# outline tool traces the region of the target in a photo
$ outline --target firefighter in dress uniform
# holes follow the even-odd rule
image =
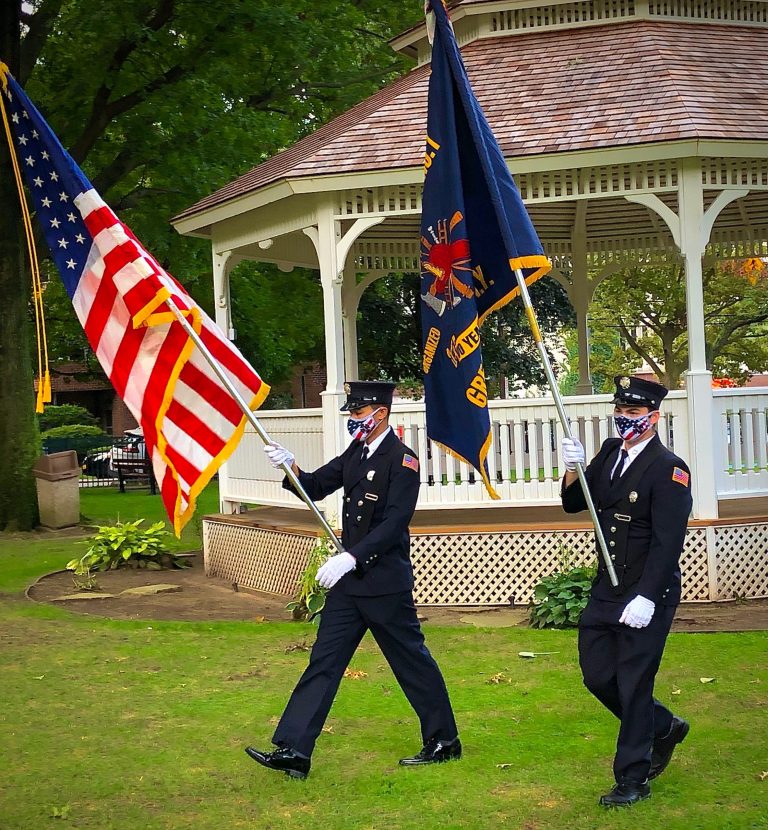
[[[317,501],[343,487],[342,553],[332,556],[318,569],[317,580],[328,592],[310,662],[294,690],[271,740],[277,749],[266,753],[247,746],[246,753],[262,765],[302,779],[309,773],[311,755],[348,664],[366,632],[370,630],[420,721],[423,747],[416,755],[399,760],[402,766],[415,766],[459,759],[462,751],[446,686],[438,666],[425,645],[412,595],[414,581],[409,552],[409,525],[415,509],[420,483],[418,458],[398,438],[388,423],[394,388],[393,383],[357,381],[345,384],[347,398],[341,411],[349,411],[348,429],[354,440],[342,454],[310,474],[299,469],[292,453],[275,442],[264,447],[269,460],[274,467],[289,463],[309,497]],[[292,489],[286,476],[282,487]]]
[[[616,785],[599,800],[604,807],[628,806],[651,795],[649,781],[661,774],[669,763],[676,745],[685,740],[690,724],[674,715],[653,696],[654,681],[681,592],[680,559],[691,509],[690,472],[685,462],[665,447],[658,438],[659,407],[668,390],[663,385],[637,377],[615,377],[614,422],[620,438],[608,438],[584,472],[619,582],[615,589],[611,584],[601,554],[590,598],[579,622],[579,660],[586,688],[621,721],[613,767]],[[575,464],[585,462],[584,449],[577,439],[562,440],[562,453],[566,468],[561,495],[564,511],[574,514],[587,508]]]

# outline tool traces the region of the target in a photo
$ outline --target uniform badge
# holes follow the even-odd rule
[[[406,453],[403,457],[402,465],[414,471],[418,472],[419,468],[419,462],[417,458]]]
[[[630,387],[631,383],[630,378],[625,376],[621,377],[619,381],[619,385],[624,389],[626,389]]]
[[[628,496],[629,500],[631,503],[635,503],[637,501],[638,497],[638,493],[635,491],[631,491]]]
[[[672,480],[682,485],[687,487],[689,482],[689,474],[685,471],[678,467],[674,467],[672,475]]]
[[[343,386],[344,392],[348,395],[350,394],[351,388],[349,383],[345,383]]]
[[[369,470],[366,475],[366,478],[370,481],[374,480],[373,479],[375,474],[375,470]]]

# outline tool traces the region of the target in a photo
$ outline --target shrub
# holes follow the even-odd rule
[[[287,604],[286,609],[291,611],[294,619],[311,621],[319,624],[320,614],[324,606],[327,590],[321,587],[317,581],[317,571],[327,558],[337,553],[336,547],[326,535],[318,538],[317,542],[309,555],[307,564],[300,578],[294,600]]]
[[[87,424],[68,424],[51,428],[43,432],[41,435],[42,440],[55,439],[75,439],[95,437],[102,438],[108,441],[108,438],[99,426]]]
[[[38,415],[38,424],[41,432],[45,432],[53,428],[66,425],[82,425],[97,426],[98,422],[95,416],[90,413],[87,409],[81,406],[69,404],[62,405],[46,405],[44,411]]]
[[[534,589],[534,604],[530,610],[529,624],[535,628],[551,627],[556,628],[575,627],[588,601],[596,570],[594,566],[572,567],[570,552],[561,546],[562,557],[559,569],[554,573],[541,579]]]
[[[96,534],[87,541],[90,545],[86,553],[79,559],[74,559],[67,563],[66,568],[74,571],[77,576],[88,576],[92,570],[103,571],[124,567],[143,568],[158,570],[164,568],[182,568],[191,565],[188,561],[169,551],[163,538],[170,535],[163,522],[158,522],[145,529],[140,527],[144,520],[140,519],[132,522],[119,522],[114,526],[99,526]]]

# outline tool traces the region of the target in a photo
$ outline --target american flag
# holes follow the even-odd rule
[[[167,273],[104,202],[12,76],[5,75],[5,110],[13,135],[15,155],[22,170],[52,256],[94,353],[119,395],[140,424],[163,501],[177,535],[192,515],[197,496],[233,451],[244,430],[246,417],[169,308],[171,302],[179,308],[252,410],[260,407],[270,388],[174,278]]]

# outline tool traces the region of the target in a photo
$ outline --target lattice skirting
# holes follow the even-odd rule
[[[304,535],[218,521],[204,520],[204,555],[205,571],[207,575],[222,578],[243,586],[285,596],[293,595],[309,554],[318,538],[311,534]]]
[[[411,552],[416,579],[415,602],[424,605],[486,605],[525,604],[532,600],[534,587],[541,577],[558,570],[566,551],[573,566],[594,562],[593,532],[588,528],[579,530],[417,533],[412,536]],[[681,562],[684,601],[768,596],[768,524],[752,524],[689,528]],[[316,539],[315,535],[269,529],[247,524],[205,519],[204,528],[205,573],[249,587],[287,596],[292,595]]]

